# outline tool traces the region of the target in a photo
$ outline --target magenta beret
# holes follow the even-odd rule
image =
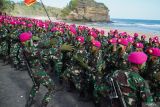
[[[77,38],[76,38],[80,43],[84,43],[84,37],[82,36],[77,36]]]
[[[129,43],[133,43],[134,42],[134,38],[132,37],[128,37],[127,39]]]
[[[95,38],[99,37],[98,36],[95,31],[91,30],[93,31],[90,31],[90,35]]]
[[[26,26],[30,28],[34,25],[30,23],[31,24],[29,24]]]
[[[148,50],[147,48],[147,53],[149,53],[151,55],[160,57],[160,49],[158,48],[149,48]]]
[[[92,45],[99,48],[101,47],[101,43],[100,42],[96,40],[92,40]]]
[[[146,35],[143,35],[140,37],[145,39],[146,37]]]
[[[136,45],[136,48],[144,48],[144,45],[143,44],[139,42],[140,43],[136,43],[135,47]]]
[[[108,42],[112,44],[116,44],[117,42],[117,38],[113,38],[108,41]]]
[[[128,61],[135,64],[142,64],[146,62],[148,57],[147,56],[144,52],[134,52],[130,53],[128,57]]]
[[[77,33],[76,28],[74,26],[70,26],[69,29],[72,34],[76,35]]]
[[[120,38],[119,40],[118,38],[118,43],[124,45],[124,46],[128,46],[128,40],[124,38]]]
[[[138,33],[134,33],[134,37],[138,37],[139,36]]]
[[[32,34],[29,32],[23,32],[25,33],[21,33],[19,36],[19,38],[21,42],[25,42],[31,39],[32,38]]]

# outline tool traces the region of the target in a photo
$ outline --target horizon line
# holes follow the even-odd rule
[[[113,17],[109,19],[123,19],[136,20],[149,20],[160,21],[160,19],[150,19],[138,18],[123,18],[117,17]]]

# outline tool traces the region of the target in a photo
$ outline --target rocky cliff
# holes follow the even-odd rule
[[[109,13],[109,9],[102,3],[98,3],[93,0],[73,0],[76,1],[76,6],[72,9],[67,17],[67,19],[73,20],[86,21],[103,21],[107,22],[110,21]]]

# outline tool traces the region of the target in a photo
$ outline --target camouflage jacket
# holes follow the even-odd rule
[[[127,70],[119,70],[115,71],[111,77],[116,81],[117,81],[120,87],[121,92],[124,97],[125,102],[127,106],[128,107],[137,107],[137,103],[139,102],[143,102],[146,103],[144,104],[148,106],[152,106],[154,105],[152,96],[151,95],[150,90],[147,84],[143,78],[138,74],[136,70],[129,69]]]
[[[90,53],[89,56],[88,65],[92,68],[92,72],[90,72],[90,75],[92,75],[92,79],[95,80],[97,76],[98,77],[102,78],[105,73],[104,71],[105,67],[106,67],[105,62],[102,55],[102,50],[99,50],[99,52],[94,54],[95,53]]]

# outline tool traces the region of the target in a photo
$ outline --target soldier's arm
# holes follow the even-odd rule
[[[142,101],[145,103],[143,105],[146,107],[156,107],[156,105],[153,100],[152,93],[151,95],[150,89],[148,83],[144,80],[140,85],[140,92],[142,99]]]

